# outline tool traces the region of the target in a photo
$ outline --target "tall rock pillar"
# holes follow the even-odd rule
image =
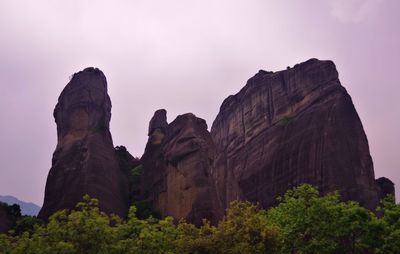
[[[99,200],[99,208],[106,213],[113,213],[123,217],[126,216],[128,201],[127,179],[119,167],[109,128],[109,124],[111,116],[111,102],[107,90],[107,81],[103,73],[98,68],[87,68],[80,72],[76,73],[61,93],[54,111],[54,116],[57,126],[58,143],[52,159],[52,165],[47,179],[44,203],[39,215],[40,218],[45,219],[58,210],[63,209],[73,209],[77,202],[81,201],[83,196],[87,194]]]

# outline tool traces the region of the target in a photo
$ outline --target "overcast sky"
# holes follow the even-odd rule
[[[36,1],[0,0],[0,194],[7,194],[42,205],[46,178],[51,165],[51,157],[56,145],[56,127],[52,114],[57,98],[73,73],[89,66],[99,67],[107,77],[110,97],[113,103],[111,129],[115,145],[125,145],[134,156],[141,156],[147,139],[148,122],[156,109],[165,108],[168,112],[168,121],[172,121],[179,114],[191,112],[206,120],[210,128],[222,102],[228,95],[237,93],[258,70],[278,71],[310,58],[331,59],[336,63],[341,81],[352,97],[367,134],[374,163],[376,177],[387,176],[398,185],[396,194],[400,196],[400,106],[398,101],[400,89],[399,75],[400,45],[400,0],[325,0],[283,1],[224,0],[96,1],[69,0],[65,1]]]

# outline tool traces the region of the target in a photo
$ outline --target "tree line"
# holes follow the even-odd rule
[[[99,254],[103,253],[168,254],[215,254],[280,253],[284,254],[305,253],[391,253],[396,254],[400,253],[400,205],[396,204],[393,196],[387,196],[374,213],[362,207],[356,201],[342,202],[338,192],[322,195],[313,186],[305,184],[288,191],[284,196],[279,198],[279,204],[275,207],[265,210],[256,205],[246,201],[234,201],[227,210],[224,218],[216,225],[211,225],[206,219],[200,227],[183,221],[176,222],[170,217],[158,219],[151,216],[145,219],[138,218],[135,205],[130,208],[128,217],[125,221],[114,215],[109,216],[99,210],[98,201],[86,195],[82,202],[78,203],[74,211],[62,210],[52,215],[47,223],[43,223],[33,217],[26,217],[17,222],[16,226],[6,234],[0,234],[0,252],[5,254],[54,253],[66,254],[73,253]]]

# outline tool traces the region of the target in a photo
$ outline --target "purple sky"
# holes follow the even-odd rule
[[[156,109],[167,108],[169,122],[179,114],[191,112],[206,120],[210,128],[223,100],[229,95],[238,92],[248,79],[260,69],[276,71],[311,58],[330,59],[336,63],[341,81],[352,97],[367,134],[374,163],[376,177],[387,176],[397,184],[397,196],[400,197],[400,155],[399,151],[400,131],[399,81],[400,39],[400,0],[319,0],[299,1],[211,0],[191,1],[187,0],[151,1],[147,0],[129,1],[30,1],[2,0],[0,7],[0,195],[8,194],[42,205],[46,178],[51,165],[51,159],[56,143],[56,127],[52,114],[57,98],[72,74],[88,66],[100,67],[107,76],[110,96],[113,103],[111,129],[115,145],[125,145],[133,155],[141,156],[146,142],[148,122]]]

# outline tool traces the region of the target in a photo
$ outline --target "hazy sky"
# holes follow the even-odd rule
[[[111,129],[115,145],[125,145],[133,155],[141,156],[146,142],[148,122],[156,109],[166,108],[170,122],[179,114],[191,112],[206,120],[210,128],[223,100],[229,95],[238,92],[248,79],[260,69],[277,71],[311,58],[330,59],[336,63],[341,81],[352,97],[368,137],[377,177],[385,175],[397,184],[397,195],[400,196],[400,106],[398,101],[400,89],[399,75],[400,45],[400,0],[322,0],[286,1],[221,0],[99,1],[70,0],[66,1],[36,1],[0,0],[0,195],[10,194],[24,200],[42,204],[46,179],[56,143],[56,127],[52,114],[57,98],[72,74],[88,66],[99,67],[107,76],[110,96],[113,103]]]

